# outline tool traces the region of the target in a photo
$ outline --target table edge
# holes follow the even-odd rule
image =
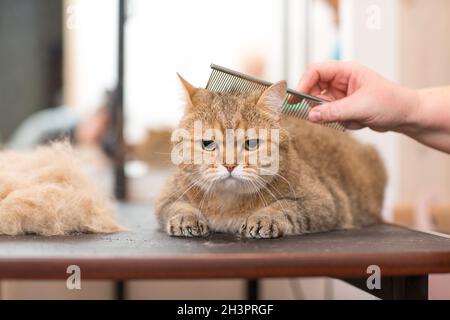
[[[159,256],[125,257],[99,257],[95,258],[79,257],[0,258],[0,279],[66,279],[70,275],[66,272],[68,265],[76,265],[80,267],[82,279],[101,279],[120,280],[143,279],[178,279],[221,278],[241,278],[250,279],[276,277],[314,277],[318,276],[337,277],[353,277],[357,278],[368,277],[367,268],[372,265],[380,266],[382,276],[424,275],[435,273],[450,273],[450,252],[442,252],[412,252],[347,253],[255,253],[200,255],[170,257]]]

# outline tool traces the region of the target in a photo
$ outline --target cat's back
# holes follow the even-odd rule
[[[387,177],[384,165],[378,153],[373,146],[362,144],[351,137],[349,133],[341,132],[303,120],[291,119],[284,119],[282,125],[289,133],[293,150],[290,161],[292,165],[297,166],[296,170],[301,170],[305,164],[313,169],[314,173],[334,194],[341,193],[340,204],[346,198],[350,206],[353,218],[352,225],[357,226],[367,225],[379,220],[381,213]]]
[[[292,145],[302,158],[306,159],[310,158],[316,160],[325,160],[330,158],[339,157],[346,153],[355,153],[366,147],[353,139],[348,132],[343,132],[336,130],[317,124],[312,123],[308,121],[289,117],[282,118],[282,127],[288,131]],[[321,161],[315,161],[315,163],[320,163]]]
[[[378,153],[373,146],[356,141],[348,132],[342,132],[303,120],[287,117],[282,120],[282,127],[287,130],[291,140],[291,144],[295,151],[296,156],[322,174],[330,174],[342,179],[343,175],[348,180],[367,179],[373,182],[373,177],[378,177],[379,182],[384,185],[386,178],[384,166],[382,161]]]

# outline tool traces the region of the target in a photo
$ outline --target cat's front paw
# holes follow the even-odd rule
[[[282,236],[281,224],[277,220],[276,218],[266,214],[260,214],[256,214],[250,215],[242,225],[240,229],[240,235],[249,238],[277,238]]]
[[[200,216],[192,214],[177,214],[171,218],[168,222],[167,227],[167,233],[172,236],[198,237],[203,237],[209,235],[209,228],[206,219]]]

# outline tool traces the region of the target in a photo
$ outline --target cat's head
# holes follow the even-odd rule
[[[262,92],[242,93],[220,93],[194,87],[180,76],[185,95],[185,113],[178,128],[183,131],[173,135],[174,151],[171,156],[183,154],[183,160],[178,162],[179,166],[192,182],[207,192],[212,190],[244,194],[255,193],[264,188],[278,173],[280,161],[286,151],[288,138],[286,133],[280,126],[280,119],[281,107],[286,94],[286,81],[278,82]]]

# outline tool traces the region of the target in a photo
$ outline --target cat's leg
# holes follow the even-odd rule
[[[185,201],[177,201],[159,208],[157,214],[162,228],[171,236],[181,236],[190,237],[199,236],[197,237],[206,236],[210,233],[208,223],[200,211]]]
[[[336,192],[324,189],[319,192],[303,194],[299,197],[286,198],[282,198],[248,216],[246,220],[242,225],[239,232],[242,236],[249,238],[275,238],[285,235],[292,235],[327,231],[345,228],[351,226],[351,218],[349,211],[348,198],[343,195],[339,196]]]

